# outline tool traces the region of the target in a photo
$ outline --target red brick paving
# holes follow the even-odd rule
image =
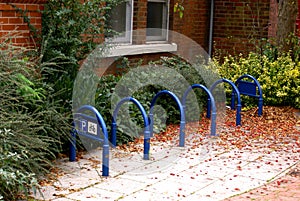
[[[244,200],[263,201],[300,201],[300,161],[296,166],[285,175],[282,177],[270,183],[248,192],[225,200],[223,201],[240,201]]]

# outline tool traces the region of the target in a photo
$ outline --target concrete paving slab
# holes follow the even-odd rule
[[[221,200],[260,186],[273,179],[300,160],[299,154],[286,151],[278,152],[266,148],[261,152],[257,151],[253,151],[249,148],[227,150],[221,147],[219,149],[214,143],[204,148],[195,147],[193,148],[168,147],[165,145],[161,148],[157,145],[152,147],[151,160],[143,160],[143,153],[127,153],[119,150],[111,151],[110,162],[110,176],[106,178],[101,176],[101,149],[98,149],[81,157],[77,162],[70,162],[66,159],[59,160],[57,165],[64,173],[50,186],[45,186],[41,189],[46,200],[51,200],[66,199],[66,201],[73,200],[183,200]],[[37,195],[36,198],[41,199],[42,197]]]
[[[73,162],[70,162],[68,158],[63,158],[65,159],[60,159],[57,163],[56,167],[57,167],[63,171],[64,173],[69,174],[76,174],[80,173],[81,170],[91,169],[92,165],[93,166],[92,162],[86,159],[81,159],[77,161]],[[100,161],[97,161],[97,163],[100,163]]]
[[[189,172],[194,174],[195,175],[203,175],[207,177],[210,177],[211,179],[222,178],[231,173],[235,171],[235,169],[231,167],[225,166],[219,166],[213,161],[208,161],[210,162],[205,162],[198,165],[194,166],[189,169],[188,168],[185,172],[189,173]]]
[[[112,178],[105,180],[105,181],[98,184],[94,185],[94,188],[100,189],[108,191],[115,192],[122,195],[122,196],[132,194],[132,192],[135,192],[140,190],[145,189],[148,184],[143,181],[138,181],[127,178]]]
[[[123,196],[123,194],[116,192],[105,190],[93,187],[88,187],[90,188],[87,188],[77,192],[75,192],[66,196],[66,198],[73,200],[80,201],[92,201],[107,200],[109,201],[116,200],[121,197]]]
[[[52,201],[75,201],[73,199],[63,198],[57,198]]]
[[[177,181],[173,178],[170,178],[157,183],[150,186],[145,189],[151,192],[156,192],[157,194],[164,195],[168,195],[168,196],[176,198],[185,197],[191,194],[197,190],[197,187],[191,186],[193,185],[189,185]],[[189,182],[190,181],[194,179],[189,178]]]
[[[62,195],[68,194],[70,192],[67,190],[62,190],[58,193],[56,188],[53,186],[44,186],[40,188],[41,192],[37,192],[34,196],[37,200],[53,200],[57,198],[57,194],[58,196],[61,192]]]
[[[121,201],[141,201],[139,200],[148,201],[165,200],[178,200],[178,198],[171,196],[168,194],[163,194],[155,192],[153,192],[146,190],[141,191],[135,192],[132,194],[119,199]]]
[[[230,177],[228,176],[209,185],[196,192],[193,196],[193,198],[200,197],[207,197],[211,198],[215,200],[221,200],[231,196],[245,191],[249,189],[251,189],[260,185],[264,182],[263,181],[253,180],[255,179],[250,179],[247,177]]]
[[[183,172],[182,174],[174,175],[169,176],[165,181],[172,183],[176,183],[180,186],[184,186],[194,190],[189,194],[192,194],[198,190],[204,188],[209,185],[217,181],[218,180],[217,178],[213,178],[206,175],[202,175],[189,173],[187,172]]]
[[[149,185],[151,185],[155,183],[159,182],[166,179],[169,175],[169,174],[161,172],[154,172],[156,173],[152,173],[147,175],[141,174],[143,175],[139,175],[125,174],[119,176],[119,178],[129,179],[132,180],[140,182],[145,182]]]

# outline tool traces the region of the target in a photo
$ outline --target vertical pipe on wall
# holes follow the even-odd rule
[[[209,33],[209,51],[208,53],[210,57],[212,56],[212,52],[213,38],[213,24],[214,8],[214,0],[211,0],[210,14],[210,18]]]
[[[300,0],[298,0],[298,16],[296,20],[296,23],[297,27],[296,28],[297,32],[295,32],[299,35],[297,36],[300,37]]]

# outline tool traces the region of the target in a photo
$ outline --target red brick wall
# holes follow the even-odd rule
[[[215,0],[214,31],[213,39],[215,42],[215,48],[219,49],[228,50],[232,53],[246,52],[253,49],[254,46],[253,39],[272,37],[276,35],[277,17],[277,0]],[[13,32],[15,36],[11,38],[13,43],[23,45],[34,45],[33,36],[22,16],[10,5],[12,4],[21,9],[27,11],[27,15],[30,19],[30,23],[40,30],[41,28],[41,14],[39,11],[43,9],[43,4],[48,0],[11,0],[7,1],[1,1],[0,6],[0,38],[7,34]],[[170,15],[169,28],[186,36],[194,40],[208,51],[209,14],[210,8],[210,0],[190,0],[184,2],[184,14],[182,20],[177,13],[173,13],[173,9],[175,0],[170,0]],[[133,25],[134,29],[139,29],[146,28],[147,8],[147,0],[134,0],[134,21]],[[146,40],[146,33],[143,31],[138,31],[133,37],[134,44],[144,44]],[[300,13],[297,22],[298,33],[300,34]],[[299,11],[300,9],[300,0],[299,0]]]
[[[208,51],[209,14],[210,4],[210,0],[194,0],[184,1],[184,11],[183,18],[180,18],[178,13],[173,13],[174,4],[178,1],[174,0],[170,0],[169,11],[169,29],[173,31],[184,35],[190,38],[195,41]],[[134,30],[140,30],[134,32],[133,39],[133,44],[146,44],[146,34],[145,29],[147,26],[147,4],[148,0],[134,0],[133,27]],[[171,56],[171,54],[165,53],[159,53],[155,54],[154,54],[132,56],[128,56],[132,64],[136,63],[139,59],[143,59],[145,65],[150,61],[154,61],[158,60],[162,56]],[[177,44],[181,51],[189,51],[191,47],[184,47],[186,41],[179,41]],[[111,69],[109,69],[109,72],[114,72],[115,68],[115,64],[113,64]]]
[[[184,7],[184,11],[183,18],[179,17],[178,13],[173,13],[174,1],[171,1],[170,8],[170,29],[180,33],[192,39],[202,46],[208,52],[208,44],[209,24],[210,4],[210,0],[190,0],[188,1],[184,1],[183,5]]]
[[[169,21],[169,28],[174,31],[181,33],[194,40],[202,46],[208,48],[208,43],[207,38],[208,40],[209,9],[208,0],[190,0],[183,4],[184,6],[184,13],[183,18],[180,18],[178,14],[173,12],[174,0],[170,0]],[[147,24],[146,19],[147,21],[147,0],[134,0],[133,30],[146,28]],[[137,32],[135,36],[133,36],[133,42],[136,44],[145,44],[146,40],[146,35],[145,31]]]
[[[145,29],[147,25],[147,0],[134,0],[133,27],[134,30],[139,30],[134,32],[135,34],[133,37],[133,43],[136,44],[145,44],[146,40],[146,31],[142,29]]]
[[[41,15],[40,10],[44,9],[43,8],[43,4],[47,1],[43,0],[12,0],[8,1],[1,1],[0,6],[0,35],[1,39],[5,39],[8,35],[14,44],[20,45],[31,46],[35,46],[35,43],[33,33],[30,32],[28,25],[24,20],[24,18],[21,13],[16,10],[16,9],[20,9],[26,11],[26,15],[30,20],[30,24],[33,25],[39,32],[41,29]],[[13,5],[17,7],[15,8],[13,6]]]
[[[273,38],[276,37],[277,26],[278,22],[278,1],[276,0],[270,0],[270,20],[268,34],[269,38]]]
[[[215,48],[225,50],[232,54],[246,53],[249,51],[253,50],[254,46],[258,44],[259,39],[268,37],[269,16],[270,6],[270,0],[215,0],[214,32],[213,38],[215,42]]]

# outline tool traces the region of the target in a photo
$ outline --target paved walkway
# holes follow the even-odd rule
[[[203,141],[201,146],[193,146],[193,140],[198,137],[190,135],[186,141],[186,145],[183,149],[173,144],[156,144],[151,146],[151,160],[142,160],[142,153],[131,153],[115,149],[111,150],[110,157],[110,176],[106,178],[101,176],[101,150],[97,150],[91,151],[79,158],[77,162],[69,162],[68,158],[62,159],[57,162],[57,166],[60,170],[57,180],[52,183],[46,184],[42,187],[43,196],[38,194],[35,197],[42,200],[65,201],[78,200],[82,201],[103,200],[155,200],[187,200],[191,201],[203,200],[207,201],[214,200],[235,200],[231,197],[259,187],[263,188],[265,184],[275,181],[283,176],[298,164],[300,159],[299,149],[290,149],[290,144],[284,145],[281,151],[274,151],[271,146],[260,144],[260,148],[254,150],[248,147],[230,150],[217,145],[216,139],[208,139]],[[250,200],[255,194],[255,189],[253,194],[246,193],[244,197],[239,196],[235,199],[245,200]],[[298,191],[290,192],[299,195],[299,183],[297,180]],[[299,196],[295,199],[300,200]]]
[[[299,201],[300,199],[300,163],[298,163],[294,168],[285,175],[270,183],[264,185],[256,189],[254,189],[249,192],[224,200],[227,201],[241,201],[245,200],[266,201]]]

